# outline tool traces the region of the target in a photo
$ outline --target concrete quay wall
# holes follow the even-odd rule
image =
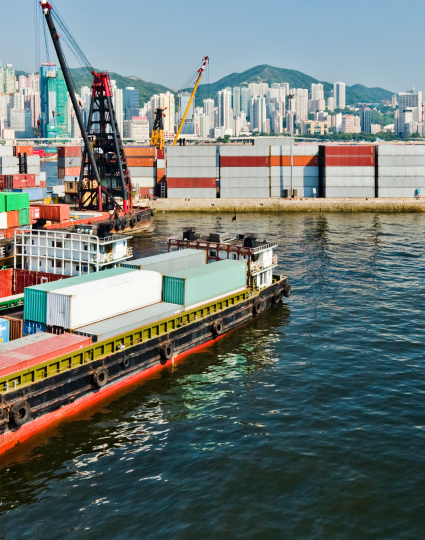
[[[377,198],[369,199],[293,199],[275,199],[270,199],[159,199],[148,202],[151,208],[158,212],[190,212],[223,213],[279,212],[375,212],[384,213],[415,212],[425,212],[425,199],[381,199]]]

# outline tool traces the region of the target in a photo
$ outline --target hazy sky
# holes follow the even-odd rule
[[[425,16],[425,2],[417,0],[403,2],[392,0],[292,0],[212,0],[155,0],[53,0],[92,65],[125,75],[132,75],[176,89],[180,88],[205,54],[210,57],[210,83],[233,72],[241,72],[256,65],[263,64],[298,70],[326,82],[344,81],[349,85],[359,83],[369,86],[378,86],[396,92],[409,90],[413,84],[419,89],[425,89],[425,76],[422,39]],[[0,62],[14,64],[17,70],[35,71],[34,7],[38,0],[0,0]],[[70,56],[69,65],[77,66]]]

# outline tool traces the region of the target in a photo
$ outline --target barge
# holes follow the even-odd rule
[[[0,347],[0,453],[10,449],[59,418],[72,414],[135,380],[176,361],[184,355],[213,342],[257,317],[291,293],[287,277],[276,273],[277,260],[273,253],[274,244],[258,242],[253,235],[233,237],[220,235],[200,236],[192,229],[187,229],[182,238],[168,239],[169,253],[136,261],[127,261],[123,266],[127,268],[98,272],[106,276],[113,273],[111,284],[119,281],[121,272],[128,279],[129,273],[156,274],[155,268],[162,270],[162,302],[103,321],[77,328],[62,323],[64,328],[49,326],[49,307],[43,331]],[[64,279],[63,285],[32,287],[32,296],[25,294],[24,304],[39,291],[44,291],[44,302],[57,306],[57,298],[62,295],[62,301],[70,305],[78,294],[95,295],[100,286],[98,282],[92,287],[95,278],[91,276],[91,287],[75,285],[84,278],[78,277]],[[190,280],[197,280],[202,284],[211,283],[211,291],[205,291],[205,285],[198,297],[191,295]],[[220,279],[212,280],[211,275],[229,271],[231,291],[227,290]],[[204,252],[203,266],[188,251],[200,250]],[[24,306],[25,313],[38,313],[40,303],[33,309]],[[186,268],[189,260],[197,267]],[[88,311],[83,315],[86,323],[89,316]],[[242,281],[237,275],[243,269]],[[132,298],[132,309],[138,303]],[[79,317],[76,309],[71,317]],[[187,249],[180,254],[174,252]],[[171,299],[176,303],[167,304]]]

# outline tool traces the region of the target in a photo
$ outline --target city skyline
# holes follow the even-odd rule
[[[198,45],[193,48],[186,39],[176,39],[171,52],[166,40],[156,46],[155,55],[143,52],[149,47],[141,47],[136,38],[142,14],[145,21],[154,18],[156,7],[152,5],[142,5],[134,0],[123,0],[118,11],[113,0],[104,0],[102,14],[91,3],[85,6],[83,18],[73,5],[61,0],[57,0],[55,4],[92,64],[111,71],[139,77],[172,88],[179,88],[204,53],[211,57],[211,80],[217,80],[232,72],[242,72],[254,65],[267,64],[303,71],[320,80],[344,80],[348,86],[358,83],[371,87],[381,87],[393,92],[402,92],[414,84],[421,89],[425,84],[425,75],[415,71],[420,59],[420,51],[410,51],[408,60],[396,40],[387,40],[388,26],[393,23],[396,11],[398,32],[405,32],[409,35],[420,29],[419,21],[425,12],[425,6],[418,2],[412,2],[417,6],[413,20],[394,1],[367,3],[363,0],[358,1],[347,23],[345,10],[335,0],[328,0],[326,6],[312,2],[295,4],[273,1],[266,2],[257,16],[269,25],[267,32],[260,32],[258,37],[246,38],[246,32],[255,4],[250,1],[243,3],[237,0],[230,5],[219,0],[209,12],[208,24],[194,24],[190,38]],[[24,16],[19,18],[20,42],[12,40],[18,30],[14,24],[4,25],[0,38],[0,49],[9,53],[9,61],[23,71],[34,72],[36,55],[27,53],[34,50],[33,0],[22,0],[21,7]],[[190,0],[176,6],[168,0],[164,0],[162,7],[168,16],[162,19],[161,32],[168,31],[178,35],[179,23],[188,22],[185,13],[198,13],[193,23],[204,20],[202,7]],[[106,24],[108,13],[113,13],[118,28],[127,28],[124,44],[108,51],[107,59],[92,30],[94,22],[101,18]],[[325,23],[332,24],[333,28],[344,26],[343,39],[335,39],[335,32],[321,33],[319,42],[315,30]],[[156,25],[142,24],[144,43],[158,42]],[[15,4],[7,4],[2,7],[3,20],[17,20]],[[286,25],[283,29],[279,24],[287,19],[300,20],[300,25]],[[232,15],[237,13],[240,23],[235,28]],[[303,38],[299,39],[299,28],[303,28]],[[364,17],[363,5],[369,17]],[[233,54],[227,54],[230,46]],[[134,16],[128,17],[129,10]]]

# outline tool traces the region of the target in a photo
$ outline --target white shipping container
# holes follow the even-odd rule
[[[220,198],[224,199],[228,199],[259,198],[270,198],[270,190],[267,186],[267,188],[220,188]]]
[[[167,166],[167,177],[174,178],[217,178],[218,168],[214,166],[215,167],[173,167]]]
[[[170,199],[215,199],[217,195],[216,188],[167,188],[167,197]]]
[[[408,166],[394,167],[378,166],[378,176],[387,177],[394,176],[405,177],[414,176],[425,177],[425,166]]]
[[[11,156],[13,157],[0,157],[0,166],[4,168],[5,167],[13,167],[18,166],[19,168],[19,158],[17,157]]]
[[[73,329],[138,309],[161,301],[162,287],[162,275],[157,272],[141,270],[68,287],[47,293],[47,309],[46,318],[48,326],[56,326],[67,329]]]
[[[8,228],[7,221],[7,212],[1,212],[0,215],[0,229],[6,229]]]
[[[136,186],[140,188],[152,188],[156,187],[156,178],[135,178],[131,177],[131,183]]]
[[[31,174],[38,175],[40,174],[40,166],[34,165],[36,166],[27,166],[27,174]]]
[[[129,167],[129,170],[132,181],[134,177],[135,178],[141,178],[139,177],[148,178],[156,178],[157,176],[157,172],[156,168],[150,167]]]
[[[365,188],[357,187],[329,187],[325,189],[325,197],[328,198],[375,198],[375,187],[363,187]]]
[[[298,192],[297,196],[302,198],[313,197],[318,197],[318,187],[306,187],[294,186],[292,188]],[[289,196],[290,187],[271,187],[271,197],[285,197]]]
[[[171,157],[167,158],[167,167],[217,167],[217,156],[204,156],[202,157]],[[156,167],[161,168],[159,165]]]
[[[425,177],[378,177],[378,187],[386,187],[409,188],[425,188]]]
[[[202,145],[198,146],[167,146],[165,149],[165,153],[166,159],[173,156],[186,157],[201,157],[216,156],[218,152],[218,146],[213,146]]]
[[[0,158],[7,157],[12,157],[13,155],[13,146],[6,146],[0,145]]]
[[[220,181],[220,188],[268,188],[270,184],[270,178],[255,178],[249,177],[251,178],[222,178]]]
[[[156,164],[157,169],[165,169],[166,167],[166,160],[164,159],[157,159]]]
[[[391,197],[396,198],[412,198],[416,197],[417,193],[416,189],[409,187],[378,187],[378,197],[383,198]]]
[[[254,146],[246,144],[247,145],[224,145],[220,146],[219,155],[225,157],[265,157],[270,155],[270,146]]]
[[[313,187],[317,187],[318,189],[319,183],[319,177],[297,177],[293,177],[292,182],[292,186]],[[291,177],[272,177],[270,181],[270,186],[273,187],[289,188],[291,185]]]
[[[292,176],[305,177],[319,177],[319,167],[311,166],[292,166]],[[280,166],[274,166],[270,168],[270,173],[271,177],[291,177],[291,166],[278,167]]]
[[[328,187],[375,187],[375,176],[371,177],[346,177],[342,178],[330,177],[325,179],[325,186]]]
[[[413,144],[414,145],[394,144],[378,144],[378,156],[425,156],[425,145]]]
[[[0,164],[0,174],[5,175],[12,175],[19,174],[19,166],[9,167],[2,167]]]
[[[226,178],[243,178],[248,177],[269,178],[270,174],[270,170],[269,167],[221,167],[219,170],[221,179]]]
[[[379,157],[379,163],[378,161],[379,166],[390,166],[394,167],[407,166],[425,166],[425,155],[423,156],[383,156]]]
[[[351,167],[338,167],[322,167],[323,176],[330,177],[350,177],[348,176],[357,177],[364,176],[369,177],[375,175],[375,167],[359,167],[355,166]]]
[[[292,153],[293,156],[315,156],[319,154],[319,145],[306,144],[304,145],[294,145]],[[291,146],[289,145],[287,146],[271,146],[271,156],[291,156]]]
[[[26,157],[27,165],[30,166],[40,166],[40,156],[38,155],[34,155],[32,156],[28,156]],[[80,159],[80,164],[81,162],[81,157]],[[72,166],[74,166],[73,164]]]

